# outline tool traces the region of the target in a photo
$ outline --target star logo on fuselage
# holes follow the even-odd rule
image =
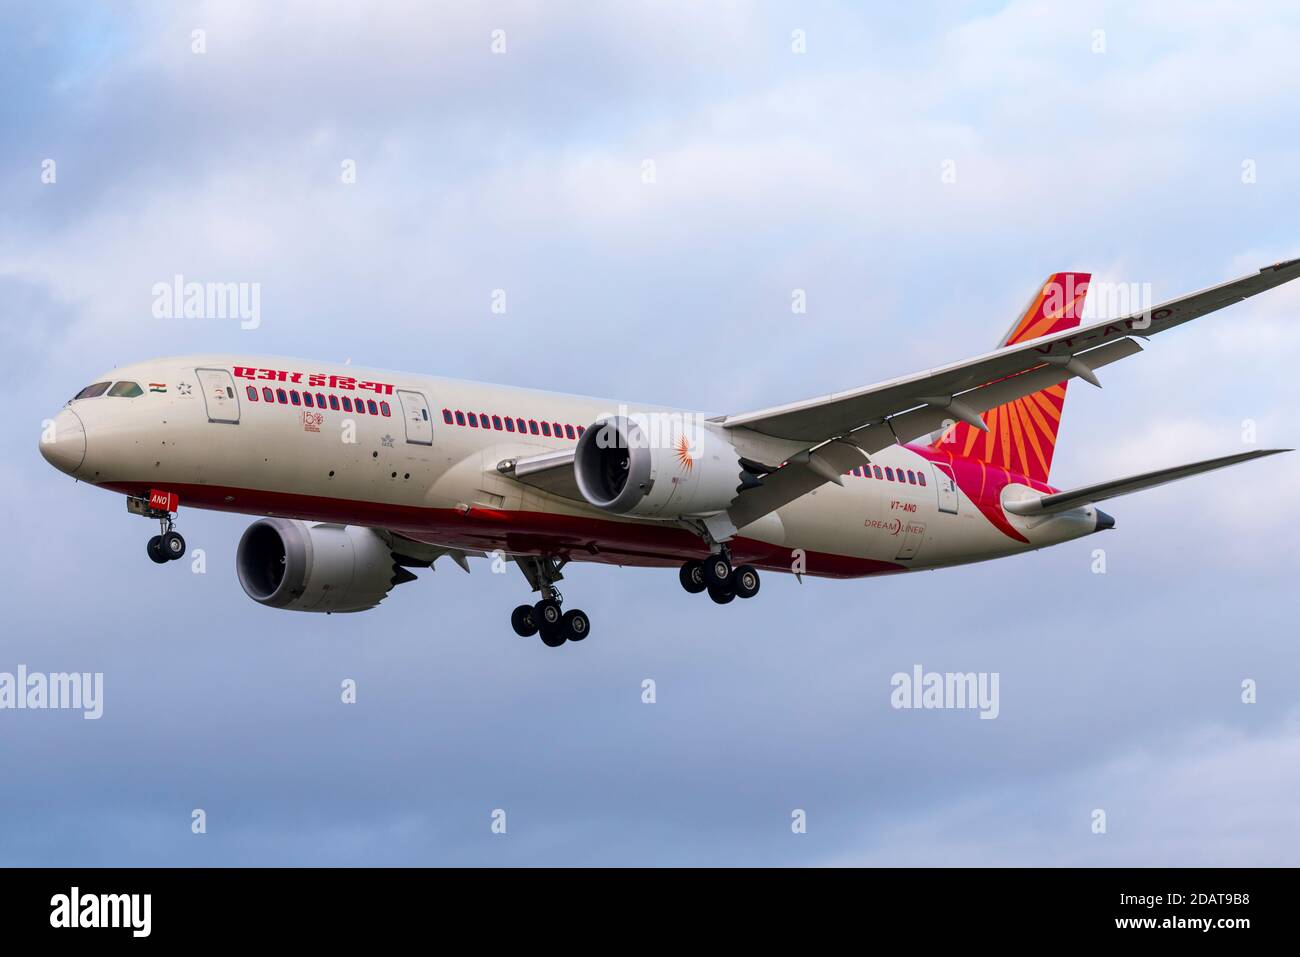
[[[392,436],[386,433],[381,440],[382,445],[387,448],[392,448],[394,444],[394,440]]]
[[[182,395],[191,395],[192,387],[188,382],[182,382],[178,384],[178,392]]]

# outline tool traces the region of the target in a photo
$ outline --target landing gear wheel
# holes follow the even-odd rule
[[[149,556],[152,561],[159,564],[163,564],[169,561],[168,557],[163,553],[161,545],[162,535],[155,535],[148,540],[147,547],[147,551]]]
[[[716,604],[728,604],[736,598],[736,592],[728,587],[718,588],[711,586],[708,589],[709,596]]]
[[[704,575],[704,563],[696,560],[691,560],[682,565],[679,574],[680,582],[685,591],[692,594],[703,592],[707,587]]]
[[[541,630],[545,631],[548,627],[553,628],[558,627],[563,615],[560,603],[553,599],[544,599],[533,606],[533,620]]]
[[[703,576],[705,584],[710,590],[717,589],[724,589],[728,585],[732,571],[730,563],[726,556],[722,554],[713,554],[703,563]]]
[[[530,637],[536,634],[539,630],[534,618],[534,607],[530,605],[520,605],[512,612],[511,619],[512,627],[520,637]]]
[[[752,565],[742,565],[733,572],[731,584],[736,596],[745,599],[753,597],[759,591],[760,585],[759,573]]]
[[[533,619],[537,626],[543,642],[550,647],[557,647],[564,643],[566,639],[561,629],[563,615],[559,601],[552,599],[544,599],[536,604],[532,609]]]
[[[581,641],[587,636],[590,630],[590,622],[585,613],[576,608],[565,613],[561,621],[560,632],[564,640],[573,641]]]
[[[184,556],[186,549],[186,543],[182,536],[174,531],[169,531],[161,536],[160,550],[168,560],[177,560]]]

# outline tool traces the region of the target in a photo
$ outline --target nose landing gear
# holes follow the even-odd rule
[[[174,511],[169,507],[160,507],[154,502],[163,503],[171,507],[178,503],[176,496],[165,493],[152,492],[150,498],[127,498],[128,512],[159,520],[160,526],[160,534],[151,537],[147,543],[147,553],[150,559],[159,565],[182,558],[186,552],[186,543],[180,533],[174,530]]]
[[[187,546],[181,534],[172,528],[172,520],[169,518],[162,520],[162,533],[151,537],[147,544],[147,552],[149,556],[155,563],[162,564],[182,558],[185,554]]]

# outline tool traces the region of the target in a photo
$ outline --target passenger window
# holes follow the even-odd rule
[[[885,473],[888,480],[893,481],[894,479],[894,475],[892,467],[885,467]]]
[[[914,485],[916,484],[916,480],[915,473],[910,468],[907,472],[908,482]]]
[[[336,411],[340,409],[340,405],[338,397],[332,394],[329,397],[329,404],[331,409]]]
[[[502,421],[500,417],[495,414],[492,419],[493,428],[499,431],[503,429]]]
[[[292,405],[296,406],[300,405],[300,397],[299,393],[295,390],[290,390],[289,396]]]
[[[74,400],[98,397],[103,395],[108,389],[112,382],[106,381],[92,384],[86,387],[73,397]]]
[[[119,381],[108,390],[108,396],[113,397],[134,397],[144,394],[138,383],[127,381]],[[230,396],[233,398],[233,391]]]
[[[276,392],[277,399],[280,404],[287,404],[288,401],[286,393],[284,389],[277,389]]]
[[[484,429],[489,429],[491,428],[489,416],[485,413],[480,413],[480,427]]]
[[[565,434],[567,438],[571,439],[575,439],[575,434],[573,425],[565,424]]]
[[[538,423],[534,420],[529,420],[529,432],[534,435],[539,434]]]
[[[308,407],[314,407],[314,398],[312,394],[308,392],[304,392],[302,395],[303,404]]]
[[[458,410],[455,414],[456,424],[462,426],[466,425],[466,420],[463,412]]]
[[[583,435],[585,431],[585,427],[579,426],[576,431],[579,438]]]
[[[380,406],[381,414],[385,417],[391,417],[391,406],[385,401],[381,401]]]
[[[449,425],[453,424],[452,412],[448,409],[444,408],[442,411],[444,422]]]
[[[367,400],[367,408],[370,415],[378,415],[378,406],[375,400]]]
[[[551,434],[550,424],[544,421],[541,424],[541,430],[543,435],[549,437]]]
[[[527,432],[526,422],[521,418],[517,418],[516,421],[517,427],[517,431],[522,434]]]
[[[515,431],[515,427],[514,420],[508,416],[504,421],[505,426],[505,430],[512,433]]]
[[[258,395],[256,389],[252,386],[246,386],[246,392],[250,401],[258,401]]]
[[[324,393],[316,393],[316,399],[317,407],[323,409],[327,408],[327,403]]]
[[[873,466],[874,476],[878,480],[883,478],[882,468],[878,466]]]
[[[923,472],[918,472],[917,474],[918,484],[921,486],[926,486],[926,481],[925,476]]]
[[[358,414],[364,415],[366,412],[365,401],[359,398],[355,400],[355,407],[354,411]]]
[[[344,411],[348,412],[352,412],[352,405],[350,397],[344,396],[341,400]]]
[[[274,397],[272,391],[269,387],[263,387],[262,393],[264,401],[269,402],[274,402]]]
[[[468,415],[468,422],[470,427],[478,427],[478,416],[474,413],[470,412]]]

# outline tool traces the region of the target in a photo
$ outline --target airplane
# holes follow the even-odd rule
[[[679,568],[681,587],[721,604],[757,595],[761,570],[845,579],[939,568],[1013,555],[1114,528],[1097,502],[1289,449],[1258,449],[1063,490],[1048,483],[1068,383],[1076,378],[1099,387],[1098,369],[1142,351],[1139,341],[1297,278],[1298,258],[1131,315],[1081,324],[1090,273],[1050,275],[992,352],[899,378],[757,411],[715,414],[313,361],[236,355],[197,355],[155,359],[111,370],[77,393],[43,430],[39,450],[51,465],[76,479],[126,496],[127,511],[159,522],[146,553],[159,565],[183,557],[187,546],[174,525],[180,505],[258,516],[237,544],[236,574],[248,597],[270,608],[327,613],[369,610],[443,556],[468,571],[470,557],[515,562],[538,601],[518,605],[510,619],[515,633],[556,647],[588,638],[592,623],[581,609],[564,610],[558,585],[569,562]]]

